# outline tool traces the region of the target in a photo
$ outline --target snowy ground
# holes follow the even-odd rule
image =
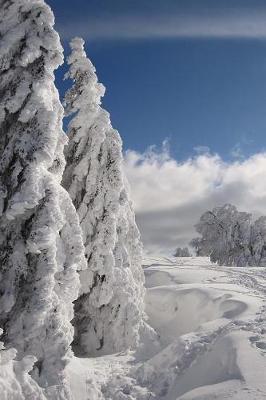
[[[157,333],[157,338],[146,330],[142,336],[142,345],[137,353],[119,354],[92,359],[74,359],[67,368],[75,400],[97,400],[101,399],[124,400],[146,400],[150,399],[175,400],[203,400],[224,399],[247,400],[266,399],[266,270],[262,268],[243,268],[221,267],[212,264],[205,258],[193,258],[171,259],[158,257],[145,259],[144,264],[147,290],[146,301],[146,310],[149,318],[148,322]]]

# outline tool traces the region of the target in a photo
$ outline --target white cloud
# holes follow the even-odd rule
[[[66,39],[77,35],[82,36],[87,39],[93,39],[97,38],[112,39],[116,38],[123,39],[165,38],[180,38],[184,37],[197,38],[245,38],[266,39],[266,9],[243,10],[240,9],[236,10],[230,9],[228,10],[212,12],[204,10],[195,14],[183,13],[176,12],[168,15],[164,14],[142,15],[107,16],[103,14],[94,19],[89,16],[79,21],[74,21],[67,22],[58,27],[62,36]]]
[[[259,153],[245,160],[237,160],[231,163],[226,163],[217,155],[211,155],[210,153],[200,154],[183,162],[178,162],[170,156],[166,147],[159,153],[153,147],[143,154],[132,151],[128,151],[125,156],[125,168],[130,184],[138,222],[146,249],[157,252],[167,252],[172,251],[176,245],[186,245],[195,234],[193,226],[204,211],[215,206],[229,202],[236,205],[239,209],[252,212],[256,215],[266,214],[266,153]]]

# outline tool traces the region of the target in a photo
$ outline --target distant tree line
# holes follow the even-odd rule
[[[193,239],[190,244],[195,250],[197,256],[209,256],[211,261],[220,265],[237,266],[266,266],[266,216],[263,216],[254,221],[250,213],[238,211],[236,207],[230,204],[226,204],[221,207],[216,207],[211,211],[207,211],[201,216],[199,222],[195,225],[196,231],[201,235]]]
[[[179,247],[175,250],[175,251],[173,255],[175,257],[191,257],[191,254],[188,248],[186,247],[183,248]]]

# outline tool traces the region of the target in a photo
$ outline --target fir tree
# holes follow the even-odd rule
[[[79,285],[77,269],[83,268],[83,247],[78,218],[69,196],[60,184],[61,177],[65,164],[63,152],[66,138],[62,130],[62,116],[63,112],[54,83],[54,70],[63,62],[62,50],[57,33],[53,29],[54,20],[52,12],[43,0],[0,0],[0,34],[1,38],[0,53],[0,325],[3,330],[2,340],[7,348],[14,347],[19,360],[30,354],[36,358],[32,375],[42,386],[49,386],[62,382],[62,374],[68,350],[73,338],[73,329],[70,321],[73,316],[73,301],[77,297]]]
[[[94,67],[84,52],[84,41],[76,37],[71,43],[72,52],[68,60],[70,68],[67,76],[74,81],[74,85],[67,93],[65,99],[66,115],[74,115],[70,123],[68,132],[70,143],[66,150],[67,165],[63,179],[63,184],[68,191],[78,212],[82,229],[88,268],[81,272],[81,289],[79,297],[75,304],[75,317],[73,322],[75,327],[75,347],[77,353],[96,354],[106,354],[122,350],[131,346],[137,341],[139,327],[143,316],[143,275],[141,267],[141,243],[129,197],[127,183],[123,173],[122,143],[118,132],[112,128],[109,115],[100,105],[105,89],[98,81]]]

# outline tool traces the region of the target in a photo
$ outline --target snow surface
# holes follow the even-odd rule
[[[211,264],[207,258],[199,257],[173,259],[157,257],[144,259],[147,292],[146,297],[146,310],[149,324],[153,327],[157,335],[152,334],[151,330],[146,327],[142,332],[140,348],[135,352],[127,352],[90,359],[73,358],[67,368],[67,374],[75,400],[96,400],[100,399],[125,400],[145,400],[150,399],[178,400],[211,400],[215,399],[258,400],[266,398],[265,368],[266,364],[266,322],[265,315],[266,271],[262,268],[248,268],[222,267]]]

